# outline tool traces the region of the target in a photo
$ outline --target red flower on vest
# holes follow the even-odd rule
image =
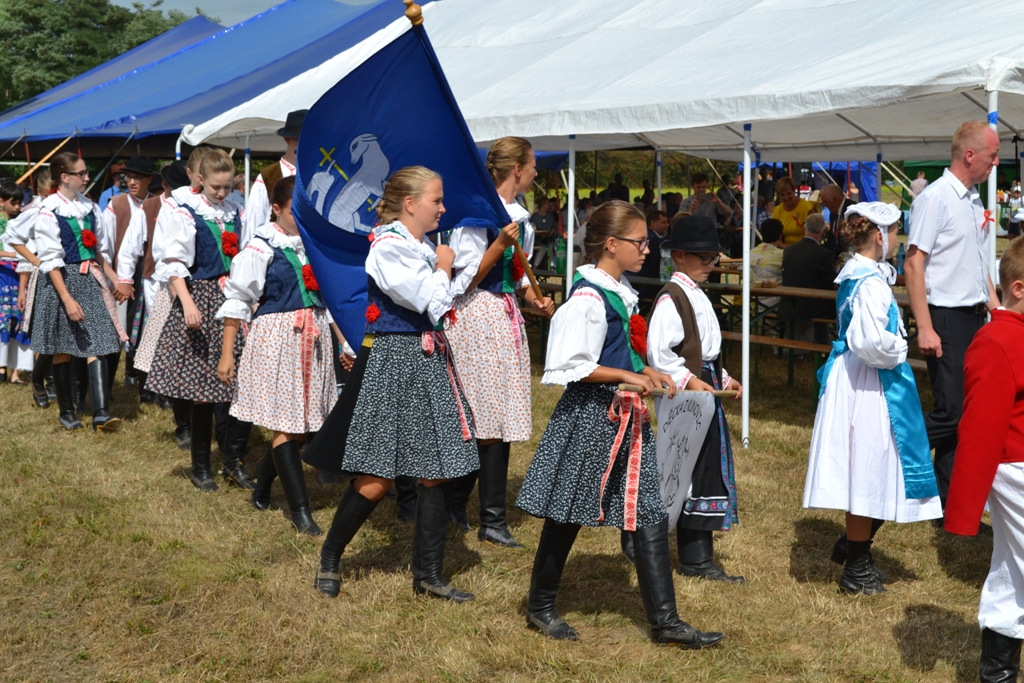
[[[633,314],[629,320],[629,327],[630,341],[634,351],[646,361],[647,341],[646,339],[648,330],[646,322],[643,317],[638,314]]]
[[[222,235],[222,252],[230,258],[232,258],[239,253],[238,244],[238,234],[231,232],[224,232]]]
[[[518,283],[524,276],[525,272],[521,261],[517,253],[513,251],[511,266],[511,275],[514,283]]]
[[[368,322],[372,323],[376,322],[379,318],[381,314],[380,310],[376,304],[371,303],[367,308],[365,316]]]
[[[307,264],[302,266],[302,274],[303,282],[307,290],[314,291],[319,291],[319,287],[311,266],[312,265]]]
[[[97,239],[95,233],[92,231],[84,228],[81,232],[82,245],[86,248],[91,249],[95,247],[97,243]]]

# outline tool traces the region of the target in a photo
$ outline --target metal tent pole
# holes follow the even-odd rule
[[[742,247],[743,251],[742,298],[743,313],[742,320],[742,370],[741,379],[743,387],[742,402],[742,442],[745,449],[749,447],[750,438],[749,431],[750,363],[750,339],[751,267],[750,261],[751,249],[751,163],[752,159],[751,138],[751,124],[747,122],[744,126],[743,177],[743,230]]]
[[[573,258],[573,250],[574,232],[576,228],[575,211],[575,177],[576,167],[575,135],[569,135],[568,177],[567,182],[566,223],[565,227],[566,233],[566,299],[568,299],[572,284],[574,267]]]
[[[657,187],[656,206],[658,210],[661,210],[662,202],[662,151],[659,149],[656,150],[656,177]]]
[[[990,275],[995,281],[997,270],[996,266],[997,258],[996,237],[998,226],[997,181],[998,164],[991,169],[988,181],[988,188],[987,207],[992,217],[996,222],[993,224],[989,238],[989,257]],[[991,129],[997,133],[999,119],[998,110],[998,90],[988,92],[988,121]]]
[[[245,182],[245,205],[248,206],[248,200],[250,192],[250,174],[251,166],[250,143],[251,134],[247,134],[245,144],[245,160],[244,164]]]

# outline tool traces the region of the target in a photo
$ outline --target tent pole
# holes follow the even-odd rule
[[[742,296],[743,315],[742,320],[742,383],[744,390],[742,394],[742,442],[745,449],[749,447],[749,413],[750,379],[749,375],[750,355],[750,342],[751,256],[751,191],[751,123],[746,123],[743,127],[744,131],[743,174],[743,232],[742,245],[743,253]]]
[[[759,151],[754,150],[754,166],[752,178],[754,185],[752,192],[752,204],[750,212],[753,226],[755,231],[758,231],[757,218],[757,201],[760,196],[759,191],[759,183],[761,156]]]
[[[876,175],[877,197],[877,201],[881,201],[882,194],[883,180],[882,171],[883,173],[881,148],[879,147],[876,156]],[[862,201],[865,199],[861,196]]]
[[[574,267],[573,258],[573,247],[574,233],[576,225],[575,216],[575,177],[576,167],[575,135],[569,135],[568,177],[567,181],[566,220],[566,292],[565,296],[567,301],[572,285]]]
[[[181,155],[182,135],[180,135],[176,141],[175,146],[175,160],[180,161],[181,159]]]
[[[245,160],[244,164],[245,182],[245,204],[248,205],[248,201],[250,190],[250,167],[251,163],[250,148],[250,140],[251,134],[247,134],[245,144]]]
[[[59,144],[35,164],[31,166],[22,176],[17,179],[16,183],[19,184],[32,175],[41,165],[47,161],[63,147],[74,135],[67,137]],[[26,141],[26,156],[28,163],[32,164],[28,159],[28,144]]]
[[[662,151],[658,148],[656,151],[656,171],[657,193],[656,202],[657,200],[657,209],[661,211],[662,201]]]
[[[989,238],[989,257],[990,275],[994,282],[997,270],[996,266],[997,258],[996,237],[998,226],[997,181],[998,156],[997,163],[990,171],[988,182],[988,196],[987,207],[992,217],[996,221],[993,225]],[[988,93],[988,121],[991,129],[998,135],[998,90],[993,90]]]

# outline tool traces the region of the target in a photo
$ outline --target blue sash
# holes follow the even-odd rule
[[[891,369],[878,369],[904,477],[905,494],[908,499],[919,499],[938,496],[938,491],[922,409],[912,369],[904,362]],[[862,283],[869,277],[882,277],[875,272],[866,276],[843,280],[837,295],[837,318],[840,339],[832,343],[832,350],[827,361],[818,374],[820,389],[819,398],[823,392],[835,359],[847,351],[846,335],[852,318],[852,303]],[[900,313],[896,303],[891,301],[886,330],[899,336]]]

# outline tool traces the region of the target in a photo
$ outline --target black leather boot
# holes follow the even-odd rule
[[[213,404],[215,420],[214,437],[222,454],[225,453],[226,446],[227,428],[230,417],[229,413],[230,407],[230,402],[218,402]]]
[[[852,594],[862,594],[868,596],[888,591],[878,579],[873,570],[869,551],[872,541],[847,541],[847,548],[848,552],[845,566],[839,581],[840,592]]]
[[[713,561],[713,532],[709,530],[693,530],[677,525],[677,535],[679,563],[679,573],[684,576],[734,583],[746,582],[744,576],[730,576]]]
[[[289,506],[290,519],[298,532],[318,537],[322,532],[311,516],[302,463],[299,457],[300,446],[298,441],[288,440],[271,450],[274,466],[279,477]]]
[[[54,382],[60,414],[59,421],[62,426],[69,430],[79,430],[84,428],[82,424],[77,418],[73,400],[72,377],[72,366],[71,361],[57,364],[53,364],[53,370]]]
[[[315,576],[314,585],[319,592],[329,597],[336,597],[340,590],[340,577],[339,572],[340,558],[349,543],[379,503],[364,497],[355,489],[354,482],[346,490],[339,504],[335,515],[322,545],[320,563]]]
[[[49,407],[51,400],[46,385],[48,379],[52,382],[52,376],[50,373],[52,366],[52,355],[47,355],[39,354],[35,360],[31,376],[33,400],[36,405],[41,408],[45,408]]]
[[[498,442],[487,446],[479,446],[480,467],[478,481],[480,497],[480,514],[481,524],[478,533],[479,540],[504,548],[522,548],[508,530],[506,520],[506,501],[508,470],[511,444],[504,442]]]
[[[179,449],[184,450],[189,450],[191,445],[190,416],[191,408],[191,402],[185,399],[172,399],[172,406],[175,425],[175,440]]]
[[[277,475],[273,459],[272,448],[268,448],[257,466],[256,479],[255,487],[253,489],[251,499],[253,506],[258,510],[266,510],[270,508],[272,484]]]
[[[645,612],[651,626],[651,638],[656,643],[682,646],[693,650],[717,644],[725,635],[719,632],[702,632],[680,619],[677,612],[668,541],[668,523],[667,519],[655,525],[640,528],[633,532],[637,575]]]
[[[46,356],[47,360],[47,371],[44,382],[45,382],[46,392],[51,403],[56,401],[57,397],[54,378],[52,370],[52,356]]]
[[[106,355],[108,356],[102,357],[106,360],[105,366],[107,386],[106,387],[108,396],[112,396],[112,389],[115,376],[120,362],[121,354],[121,350],[116,353]]]
[[[413,586],[415,592],[460,603],[472,600],[474,595],[451,586],[442,576],[442,567],[448,527],[448,512],[445,487],[451,488],[453,482],[449,481],[429,487],[422,484],[417,484],[417,500],[412,562]]]
[[[831,561],[837,564],[841,565],[845,564],[847,555],[847,537],[845,533],[838,538],[833,547],[831,557]],[[872,569],[880,582],[884,584],[887,580],[887,576],[873,563],[873,557],[870,552],[868,554]],[[878,531],[884,523],[885,520],[873,519],[870,539],[873,539]]]
[[[456,526],[460,531],[471,531],[472,527],[468,520],[467,505],[478,478],[478,470],[452,480],[454,481],[450,498],[449,513],[450,522]]]
[[[254,489],[254,484],[244,469],[243,458],[248,442],[252,427],[252,423],[241,421],[233,416],[229,418],[222,453],[224,469],[223,475],[228,484],[248,490]]]
[[[117,431],[121,425],[121,418],[111,417],[108,410],[110,382],[107,367],[108,356],[100,356],[88,364],[89,380],[93,410],[93,417],[92,424],[94,431],[111,432]]]
[[[568,555],[580,529],[579,524],[563,524],[546,518],[542,531],[533,567],[529,593],[527,599],[527,626],[558,640],[576,640],[579,634],[561,618],[556,606],[556,598],[562,574]]]
[[[89,388],[89,378],[86,358],[72,357],[71,361],[73,381],[73,395],[76,414],[84,415],[89,413],[88,406],[86,402]]]
[[[219,487],[214,480],[210,465],[211,459],[213,423],[213,403],[193,403],[190,421],[191,429],[191,467],[190,480],[200,491],[207,492],[217,491]]]
[[[980,683],[1016,683],[1020,667],[1020,661],[1022,640],[1011,638],[986,628],[982,630],[982,648],[979,675]]]
[[[397,516],[400,522],[411,524],[415,522],[417,481],[416,477],[402,476],[397,476],[394,481],[394,486],[396,494]]]
[[[156,404],[158,395],[146,388],[146,382],[149,374],[135,368],[134,373],[134,380],[139,392],[139,404]]]
[[[633,533],[622,530],[620,536],[620,546],[624,556],[631,564],[635,565],[635,557],[633,545]]]

